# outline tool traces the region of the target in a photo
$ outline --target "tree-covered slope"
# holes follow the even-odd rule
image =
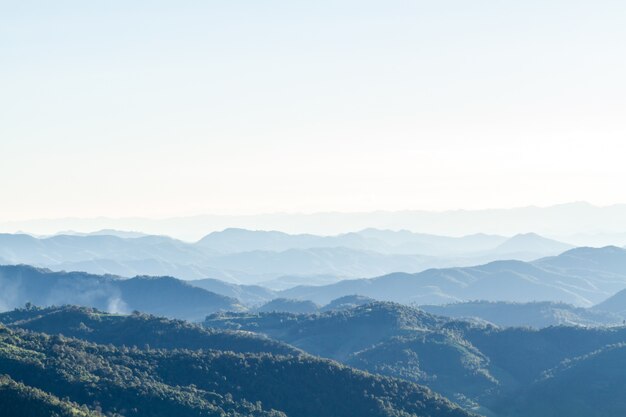
[[[41,390],[33,388],[17,382],[5,375],[0,375],[0,410],[3,416],[18,417],[101,417],[101,414],[84,406],[66,400],[62,400]]]
[[[348,417],[365,415],[374,417],[411,416],[437,417],[442,416],[461,417],[469,414],[427,389],[405,381],[367,374],[329,361],[305,355],[293,356],[277,356],[269,354],[239,354],[231,352],[175,350],[145,350],[96,344],[63,337],[2,328],[0,332],[0,373],[9,375],[15,380],[60,397],[68,397],[75,402],[88,405],[97,404],[106,413],[114,412],[127,416],[171,417],[202,416],[233,416]]]
[[[608,346],[585,355],[564,361],[554,368],[547,371],[537,380],[519,394],[505,399],[499,403],[497,409],[503,417],[523,417],[527,416],[540,417],[611,417],[625,415],[626,409],[626,344],[619,344]]]
[[[257,331],[294,345],[308,352],[341,361],[351,366],[424,384],[468,407],[472,407],[491,416],[495,410],[503,411],[501,405],[520,395],[547,371],[566,361],[613,344],[626,342],[626,327],[603,328],[599,327],[562,326],[539,329],[523,328],[500,328],[494,325],[451,319],[426,313],[417,309],[391,303],[373,303],[348,310],[316,314],[240,313],[224,313],[207,317],[206,325]],[[558,401],[568,399],[568,392],[553,397]]]
[[[626,342],[626,327],[604,328],[590,328],[567,326],[548,327],[540,330],[525,328],[511,328],[501,329],[488,326],[484,328],[468,328],[463,331],[463,336],[491,360],[491,370],[504,381],[514,381],[513,387],[530,383],[541,376],[543,372],[556,366],[562,361],[584,355],[612,344]]]
[[[467,399],[482,399],[487,391],[497,388],[499,381],[489,372],[490,360],[469,342],[453,332],[441,332],[425,331],[406,336],[395,337],[364,350],[356,352],[346,361],[347,364],[376,373],[394,376],[422,383],[462,403],[466,403]]]
[[[54,335],[60,334],[102,344],[112,344],[116,346],[131,346],[170,349],[208,349],[238,352],[285,354],[300,354],[299,350],[261,335],[245,332],[212,329],[182,321],[142,314],[121,315],[104,313],[91,308],[72,306],[19,309],[0,314],[0,322],[6,325]]]
[[[372,303],[348,310],[331,311],[318,314],[268,313],[220,313],[209,316],[203,324],[208,327],[254,331],[262,333],[300,348],[310,353],[343,361],[354,352],[368,348],[385,339],[434,327],[446,321],[413,308],[391,303]]]

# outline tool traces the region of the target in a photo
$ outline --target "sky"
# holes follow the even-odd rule
[[[531,0],[525,1],[367,1],[272,1],[0,1],[0,221],[63,217],[138,216],[153,218],[205,214],[244,214],[286,212],[483,209],[586,201],[600,205],[625,203],[626,107],[626,3],[622,1]]]

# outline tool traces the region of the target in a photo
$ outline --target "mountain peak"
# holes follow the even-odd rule
[[[555,255],[559,254],[573,248],[571,245],[555,240],[547,238],[535,233],[529,233],[517,234],[507,240],[498,246],[495,251],[503,254],[508,253],[540,253],[544,255],[547,253],[551,253]]]

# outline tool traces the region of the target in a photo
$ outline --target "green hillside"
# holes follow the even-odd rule
[[[461,417],[468,414],[428,389],[406,381],[368,374],[330,361],[306,355],[241,354],[232,352],[176,349],[171,351],[95,344],[61,336],[51,336],[19,329],[1,328],[0,333],[0,374],[6,374],[15,380],[61,398],[67,397],[76,403],[100,407],[104,413],[118,413],[125,416],[230,416],[351,417],[357,415],[377,417],[423,416],[430,417],[448,416]]]

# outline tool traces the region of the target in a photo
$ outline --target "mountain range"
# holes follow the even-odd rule
[[[207,232],[233,227],[248,229],[281,230],[292,234],[311,233],[333,235],[371,228],[399,230],[404,229],[430,234],[458,236],[482,233],[510,236],[531,231],[572,242],[579,246],[589,246],[626,245],[626,205],[597,206],[584,202],[573,202],[545,207],[532,206],[512,208],[471,210],[425,211],[416,210],[361,212],[327,212],[306,214],[298,213],[282,213],[251,215],[204,215],[155,219],[137,217],[129,218],[71,218],[41,219],[0,222],[0,230],[12,232],[24,230],[42,234],[52,234],[62,230],[76,230],[85,231],[105,229],[137,230],[156,235],[168,235],[191,241],[201,239]]]
[[[204,327],[136,312],[129,315],[107,313],[90,308],[71,306],[40,308],[30,306],[0,314],[0,407],[23,416],[93,416],[109,413],[125,416],[296,416],[426,416],[547,417],[551,416],[600,417],[618,415],[625,409],[623,391],[626,381],[622,368],[626,365],[626,327],[600,327],[560,326],[541,329],[503,328],[480,322],[452,319],[393,303],[369,302],[358,306],[312,314],[266,312],[250,313],[217,313],[205,318]],[[435,392],[453,400],[468,411],[462,410]]]
[[[619,415],[626,409],[623,400],[625,378],[623,371],[626,361],[626,327],[599,327],[563,326],[540,329],[520,328],[502,328],[488,324],[446,318],[430,314],[418,309],[391,303],[370,303],[352,309],[314,314],[266,313],[221,313],[208,316],[204,325],[211,327],[254,331],[295,346],[315,355],[333,359],[357,368],[425,384],[473,411],[489,417],[521,417],[576,416],[594,417]]]
[[[17,400],[9,403],[17,411],[29,409],[61,415],[98,415],[99,411],[127,416],[153,415],[210,416],[214,415],[251,416],[367,415],[378,416],[469,416],[471,412],[488,417],[545,417],[558,415],[597,417],[619,414],[625,405],[621,401],[625,379],[621,370],[626,361],[626,327],[553,326],[541,329],[501,327],[479,321],[449,318],[406,306],[351,296],[337,301],[314,314],[267,312],[220,312],[209,315],[201,326],[136,312],[129,315],[110,314],[91,308],[68,306],[41,308],[30,306],[0,314],[0,376],[0,406],[13,397]],[[467,413],[423,386],[428,387],[461,405]]]
[[[543,258],[532,262],[512,261],[497,261],[482,265],[466,267],[431,269],[416,274],[396,273],[371,279],[345,280],[334,284],[322,286],[299,286],[281,292],[280,297],[310,300],[322,305],[344,295],[357,294],[381,300],[420,305],[429,304],[447,304],[455,302],[474,300],[518,302],[549,301],[562,302],[584,307],[591,306],[626,288],[626,250],[615,247],[599,248],[576,248],[556,256]]]
[[[111,275],[98,275],[79,272],[58,272],[22,265],[0,267],[0,310],[7,310],[21,306],[28,302],[42,306],[74,304],[97,308],[112,312],[130,312],[134,310],[193,321],[201,320],[208,314],[219,311],[275,311],[308,312],[322,311],[335,300],[347,297],[346,304],[362,304],[359,300],[393,301],[408,305],[422,305],[429,311],[454,317],[476,317],[499,325],[528,325],[538,327],[554,324],[602,325],[618,323],[624,315],[624,293],[617,294],[626,288],[626,250],[614,247],[573,249],[558,256],[543,258],[533,262],[499,261],[477,266],[428,270],[417,274],[396,273],[370,279],[345,280],[335,284],[320,286],[301,286],[279,291],[256,285],[239,285],[212,279],[185,281],[166,276],[158,277],[138,276],[130,279]]]
[[[26,264],[58,271],[82,271],[94,274],[108,274],[130,277],[138,275],[169,276],[185,279],[218,279],[234,283],[259,284],[278,290],[305,284],[327,284],[348,278],[372,277],[400,271],[412,273],[435,267],[468,266],[500,259],[531,260],[560,253],[572,247],[568,244],[548,239],[535,234],[518,235],[508,238],[500,236],[479,234],[462,237],[448,237],[414,233],[402,230],[396,231],[370,229],[335,236],[291,235],[280,232],[227,229],[221,232],[213,232],[194,244],[162,236],[143,235],[137,232],[101,231],[90,234],[61,234],[48,237],[35,237],[23,234],[0,234],[0,264]]]
[[[192,325],[136,314],[129,317],[111,316],[96,310],[67,307],[59,309],[28,308],[1,315],[0,336],[0,410],[22,416],[83,415],[109,415],[129,417],[219,417],[298,417],[321,416],[350,417],[357,415],[377,417],[421,416],[436,417],[471,417],[469,413],[427,388],[405,380],[362,372],[326,359],[318,358],[259,336],[215,330],[206,331]],[[245,338],[248,347],[242,347],[237,337]],[[73,334],[71,339],[61,334]],[[162,348],[154,349],[152,343]]]

